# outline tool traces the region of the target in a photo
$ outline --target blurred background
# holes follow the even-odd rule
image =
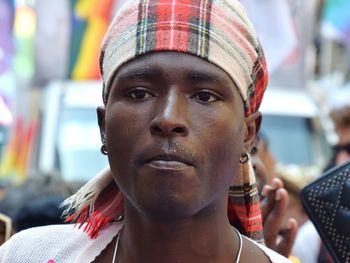
[[[29,178],[57,178],[67,184],[72,190],[92,177],[107,164],[107,158],[100,153],[100,139],[95,110],[102,103],[101,94],[102,89],[98,66],[99,45],[114,12],[122,5],[124,0],[0,0],[0,186],[4,189],[22,184]],[[331,147],[337,143],[337,137],[328,114],[333,107],[350,100],[349,92],[350,84],[350,0],[241,0],[256,28],[266,54],[271,76],[269,87],[261,109],[264,115],[262,134],[267,146],[273,154],[276,164],[273,173],[286,173],[301,180],[309,181],[320,175],[331,157]]]

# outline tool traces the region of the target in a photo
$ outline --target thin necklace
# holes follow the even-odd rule
[[[115,261],[118,249],[119,242],[120,236],[120,231],[117,236],[116,244],[115,247],[113,256],[112,263],[115,263]]]
[[[242,236],[239,231],[235,228],[233,226],[233,228],[237,235],[239,240],[239,245],[236,257],[235,258],[235,263],[239,263],[241,255],[243,244]],[[120,231],[117,236],[116,244],[115,247],[113,256],[112,263],[115,263],[115,261],[118,249],[120,236]]]
[[[236,257],[235,258],[235,263],[239,263],[241,255],[243,244],[242,236],[238,230],[234,227],[233,228],[237,234],[239,241],[239,245]]]

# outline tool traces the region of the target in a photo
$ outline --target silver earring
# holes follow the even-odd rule
[[[100,149],[101,153],[104,155],[108,155],[108,153],[107,148],[105,143],[103,143]]]
[[[116,220],[117,221],[122,221],[124,219],[124,215],[119,215]]]
[[[243,164],[247,163],[250,159],[249,154],[246,152],[242,154],[239,161],[242,165]]]

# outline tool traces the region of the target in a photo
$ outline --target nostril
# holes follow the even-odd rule
[[[177,126],[173,127],[173,128],[165,126],[163,127],[160,125],[152,125],[150,129],[152,134],[156,135],[167,136],[173,136],[180,135],[182,136],[187,134],[187,130],[185,127]]]
[[[176,133],[184,133],[184,131],[185,133],[184,128],[180,127],[177,127],[173,129],[173,132]]]
[[[158,126],[153,126],[152,128],[153,132],[157,133],[161,133],[162,131],[160,127]]]

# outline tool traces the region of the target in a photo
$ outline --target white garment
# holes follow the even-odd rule
[[[73,225],[55,225],[33,228],[22,231],[13,236],[10,240],[0,247],[0,263],[79,263],[92,262],[113,239],[119,231],[122,225],[115,223],[104,229],[100,233],[99,239],[90,239],[88,235]]]
[[[320,250],[321,240],[318,233],[313,224],[310,220],[301,226],[298,232],[292,251],[292,255],[296,256],[302,263],[317,263]]]
[[[97,239],[90,239],[87,234],[73,225],[56,225],[32,228],[27,230],[22,231],[13,236],[10,240],[0,247],[0,263],[84,263],[91,262],[99,255],[118,233],[122,225],[121,223],[114,223],[103,229]],[[256,243],[255,244],[261,248],[268,257],[270,257],[272,263],[290,263],[289,260],[269,249]]]

